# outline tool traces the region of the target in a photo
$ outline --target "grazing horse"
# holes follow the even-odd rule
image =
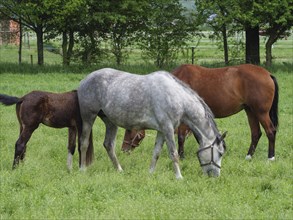
[[[144,138],[145,136],[145,130],[141,130],[139,131],[134,129],[132,130],[126,130],[125,134],[123,139],[124,139],[123,143],[122,144],[122,150],[125,152],[131,151],[132,150],[139,146],[139,145]]]
[[[20,127],[20,134],[15,146],[15,153],[13,163],[13,168],[15,168],[19,161],[24,159],[26,151],[26,145],[32,134],[38,127],[41,122],[49,127],[60,128],[68,127],[68,151],[67,166],[70,171],[72,168],[72,159],[76,146],[76,136],[78,132],[78,140],[79,140],[82,128],[82,122],[80,114],[78,101],[77,92],[73,91],[65,93],[52,93],[41,91],[33,91],[20,98],[1,94],[0,95],[0,102],[7,106],[16,104],[16,112]],[[90,135],[90,139],[88,149],[86,153],[86,164],[91,164],[93,157],[93,150],[92,135]],[[80,140],[77,144],[80,145]]]
[[[156,141],[150,168],[150,173],[154,172],[155,167],[161,151],[164,142],[166,141],[170,157],[173,163],[176,178],[181,179],[182,177],[179,165],[179,156],[175,146],[174,131],[180,123],[184,123],[188,125],[194,134],[199,137],[200,147],[198,153],[198,157],[204,173],[215,176],[219,176],[220,172],[222,156],[225,148],[223,140],[225,136],[220,134],[213,119],[213,116],[209,108],[196,93],[183,83],[167,72],[161,71],[156,72],[143,76],[129,73],[109,68],[105,68],[91,73],[83,80],[82,80],[78,89],[78,96],[83,126],[81,138],[81,170],[86,169],[85,158],[85,154],[87,149],[90,132],[96,117],[99,116],[105,124],[106,128],[106,132],[104,142],[104,146],[117,171],[122,171],[121,166],[116,156],[115,149],[115,142],[118,126],[128,129],[150,129],[157,130],[157,134]]]
[[[265,131],[269,142],[268,155],[269,160],[275,160],[275,142],[276,132],[278,125],[278,86],[276,78],[269,73],[268,71],[261,67],[249,64],[225,67],[221,68],[207,68],[196,65],[182,65],[174,70],[173,75],[187,84],[200,95],[211,109],[216,118],[223,118],[235,114],[244,109],[247,115],[251,131],[251,143],[247,154],[246,159],[251,159],[255,151],[258,142],[261,136],[260,123]],[[184,157],[184,144],[185,138],[189,130],[187,126],[183,125],[178,128],[178,135],[179,153],[181,157]],[[135,133],[130,133],[130,131],[126,131],[125,138],[131,139],[135,137]]]

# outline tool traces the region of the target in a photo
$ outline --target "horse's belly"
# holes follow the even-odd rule
[[[156,121],[154,117],[151,117],[149,113],[148,112],[136,111],[132,110],[126,111],[121,108],[110,108],[112,107],[103,109],[103,111],[110,121],[116,125],[127,129],[153,129],[158,130],[159,128]]]
[[[53,113],[49,113],[44,116],[42,122],[44,125],[55,128],[62,128],[76,126],[76,119],[73,115],[67,114],[67,115],[61,112],[55,112]]]
[[[208,104],[213,113],[216,118],[222,118],[230,116],[235,114],[239,112],[244,108],[243,104],[236,100],[228,100],[228,102],[225,102],[225,100],[219,103],[217,102],[215,102]]]

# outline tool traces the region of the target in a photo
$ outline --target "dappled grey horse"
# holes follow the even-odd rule
[[[220,176],[221,160],[225,148],[225,144],[223,140],[225,135],[221,136],[213,119],[213,116],[209,108],[196,93],[183,83],[167,72],[161,71],[156,72],[143,76],[120,71],[114,69],[106,68],[91,73],[81,82],[78,91],[78,96],[83,126],[81,138],[81,162],[80,169],[82,170],[86,168],[85,158],[91,129],[96,117],[99,116],[105,124],[106,130],[104,146],[109,156],[117,170],[123,171],[115,153],[115,142],[118,126],[128,129],[150,129],[157,130],[156,141],[150,168],[151,174],[154,170],[164,142],[166,141],[170,157],[173,162],[176,178],[182,178],[179,166],[179,157],[175,145],[174,132],[181,122],[188,125],[200,143],[200,148],[198,152],[198,157],[204,173],[216,176]]]

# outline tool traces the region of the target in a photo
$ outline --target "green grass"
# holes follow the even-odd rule
[[[228,150],[223,160],[221,176],[217,178],[209,178],[203,175],[196,157],[196,151],[198,147],[193,137],[189,137],[186,142],[186,159],[180,162],[181,171],[184,178],[181,182],[176,180],[165,145],[153,176],[148,173],[155,137],[155,131],[147,131],[147,135],[141,146],[129,155],[121,152],[120,148],[124,133],[123,129],[118,130],[116,153],[125,172],[117,173],[114,169],[102,145],[105,129],[103,123],[97,118],[94,128],[95,163],[84,173],[78,170],[78,155],[74,155],[74,167],[72,172],[68,173],[66,167],[67,147],[67,130],[50,128],[42,125],[34,133],[29,143],[25,162],[12,172],[11,168],[14,152],[14,145],[18,135],[19,129],[14,107],[8,107],[0,106],[0,219],[213,219],[292,219],[293,213],[293,171],[292,161],[293,153],[293,105],[293,82],[291,69],[280,64],[272,69],[279,82],[280,92],[279,112],[280,122],[276,144],[276,162],[267,162],[267,140],[264,133],[260,141],[254,157],[252,161],[244,161],[250,141],[250,133],[245,113],[240,113],[225,119],[216,120],[220,131],[228,130],[228,135],[226,139]],[[89,73],[82,69],[80,73],[74,69],[62,71],[56,67],[49,66],[29,74],[29,66],[25,72],[18,73],[6,63],[6,70],[0,74],[0,93],[21,96],[35,89],[57,92],[69,91],[78,87],[80,81]],[[145,69],[136,72],[145,73]],[[130,67],[124,66],[125,70]]]

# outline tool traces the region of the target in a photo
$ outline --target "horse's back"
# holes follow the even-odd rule
[[[42,91],[32,91],[21,98],[21,102],[18,107],[18,113],[21,119],[27,123],[30,121],[34,121],[37,123],[43,123],[48,126],[59,128],[75,126],[77,120],[80,120],[79,108],[77,95],[76,91],[74,91],[63,93],[54,93]]]
[[[262,98],[271,99],[272,95],[274,92],[274,85],[269,72],[261,67],[249,64],[244,64],[242,65],[225,67],[221,68],[208,68],[195,65],[183,65],[179,67],[172,72],[176,77],[185,82],[200,95],[209,106],[217,118],[218,117],[226,117],[234,114],[240,111],[248,105],[254,105],[261,101]],[[268,103],[273,102],[270,99]]]
[[[159,71],[145,75],[132,74],[108,68],[96,71],[92,73],[82,81],[78,90],[78,95],[83,119],[87,118],[89,119],[102,110],[110,120],[119,126],[131,129],[153,129],[160,130],[158,121],[163,122],[164,118],[177,115],[172,119],[176,125],[180,119],[182,97],[186,97],[186,94],[181,94],[183,90],[179,83],[177,83],[175,78],[165,71]],[[168,112],[170,115],[166,115]]]

